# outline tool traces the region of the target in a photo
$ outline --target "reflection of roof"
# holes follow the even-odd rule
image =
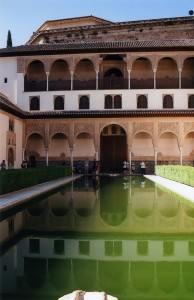
[[[84,42],[77,42],[61,43],[45,44],[29,45],[25,45],[0,49],[0,56],[3,57],[25,55],[46,54],[63,53],[63,54],[70,53],[104,53],[112,51],[117,52],[122,52],[141,51],[145,50],[154,51],[158,50],[163,51],[174,49],[179,50],[194,50],[194,39],[178,39],[176,40],[140,40],[118,41],[106,41]]]

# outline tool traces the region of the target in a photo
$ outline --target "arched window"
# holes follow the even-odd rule
[[[168,109],[173,108],[173,99],[171,95],[165,95],[163,99],[163,108],[167,108]]]
[[[121,109],[122,108],[122,104],[121,97],[120,95],[116,95],[114,98],[114,108],[117,109]]]
[[[30,99],[30,110],[40,110],[40,99],[38,97],[34,97]]]
[[[137,104],[137,108],[139,109],[144,108],[148,108],[147,97],[144,95],[140,95],[139,97],[138,95]]]
[[[112,109],[112,96],[111,95],[107,95],[105,98],[105,109]]]
[[[111,133],[114,134],[118,133],[117,132],[117,128],[114,124],[111,129]]]
[[[194,95],[190,95],[188,101],[188,108],[194,108]]]
[[[64,98],[60,96],[57,96],[54,101],[54,110],[64,110]]]
[[[88,96],[81,96],[79,100],[79,109],[89,109],[89,100]]]

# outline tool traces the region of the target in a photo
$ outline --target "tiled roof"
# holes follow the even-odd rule
[[[76,53],[81,52],[85,53],[92,52],[96,53],[110,51],[120,52],[125,51],[140,51],[145,50],[154,51],[159,49],[161,50],[180,49],[189,50],[194,50],[194,39],[178,39],[174,40],[140,40],[118,41],[113,41],[79,42],[59,43],[31,45],[25,45],[0,49],[0,56],[3,57],[10,56],[29,55],[42,54],[65,53]]]
[[[12,113],[12,114],[17,116],[21,118],[25,118],[24,117],[26,113],[13,103],[7,98],[7,96],[1,93],[0,94],[0,109],[4,110],[4,111]]]

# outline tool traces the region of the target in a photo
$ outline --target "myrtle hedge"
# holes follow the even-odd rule
[[[190,186],[194,187],[194,167],[185,166],[169,165],[164,165],[160,166],[155,166],[155,174],[162,177],[179,182]]]
[[[53,166],[51,167],[45,167],[18,169],[11,169],[0,171],[0,194],[4,194],[16,191],[32,186],[46,182],[61,178],[67,176],[71,175],[71,167],[63,166]]]

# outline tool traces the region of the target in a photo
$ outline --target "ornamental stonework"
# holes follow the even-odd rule
[[[93,137],[94,137],[95,127],[94,128],[94,123],[75,123],[74,126],[74,136],[75,138],[79,135],[78,134],[85,132],[88,133]]]
[[[132,126],[132,132],[133,136],[140,132],[145,132],[151,135],[152,136],[154,132],[154,123],[152,122],[134,122]]]
[[[185,122],[184,125],[184,135],[185,137],[187,133],[188,134],[190,132],[194,132],[194,122]]]
[[[44,123],[33,123],[29,124],[26,124],[25,127],[25,136],[28,137],[32,134],[35,133],[40,134],[44,139],[45,133],[45,127]]]
[[[162,133],[167,132],[171,132],[177,135],[178,137],[179,127],[179,123],[177,122],[159,122],[158,125],[158,135],[160,136]]]
[[[70,137],[70,124],[58,123],[54,123],[56,124],[50,124],[49,127],[49,136],[50,140],[52,138],[54,134],[58,133],[62,133],[63,134],[68,138]]]

